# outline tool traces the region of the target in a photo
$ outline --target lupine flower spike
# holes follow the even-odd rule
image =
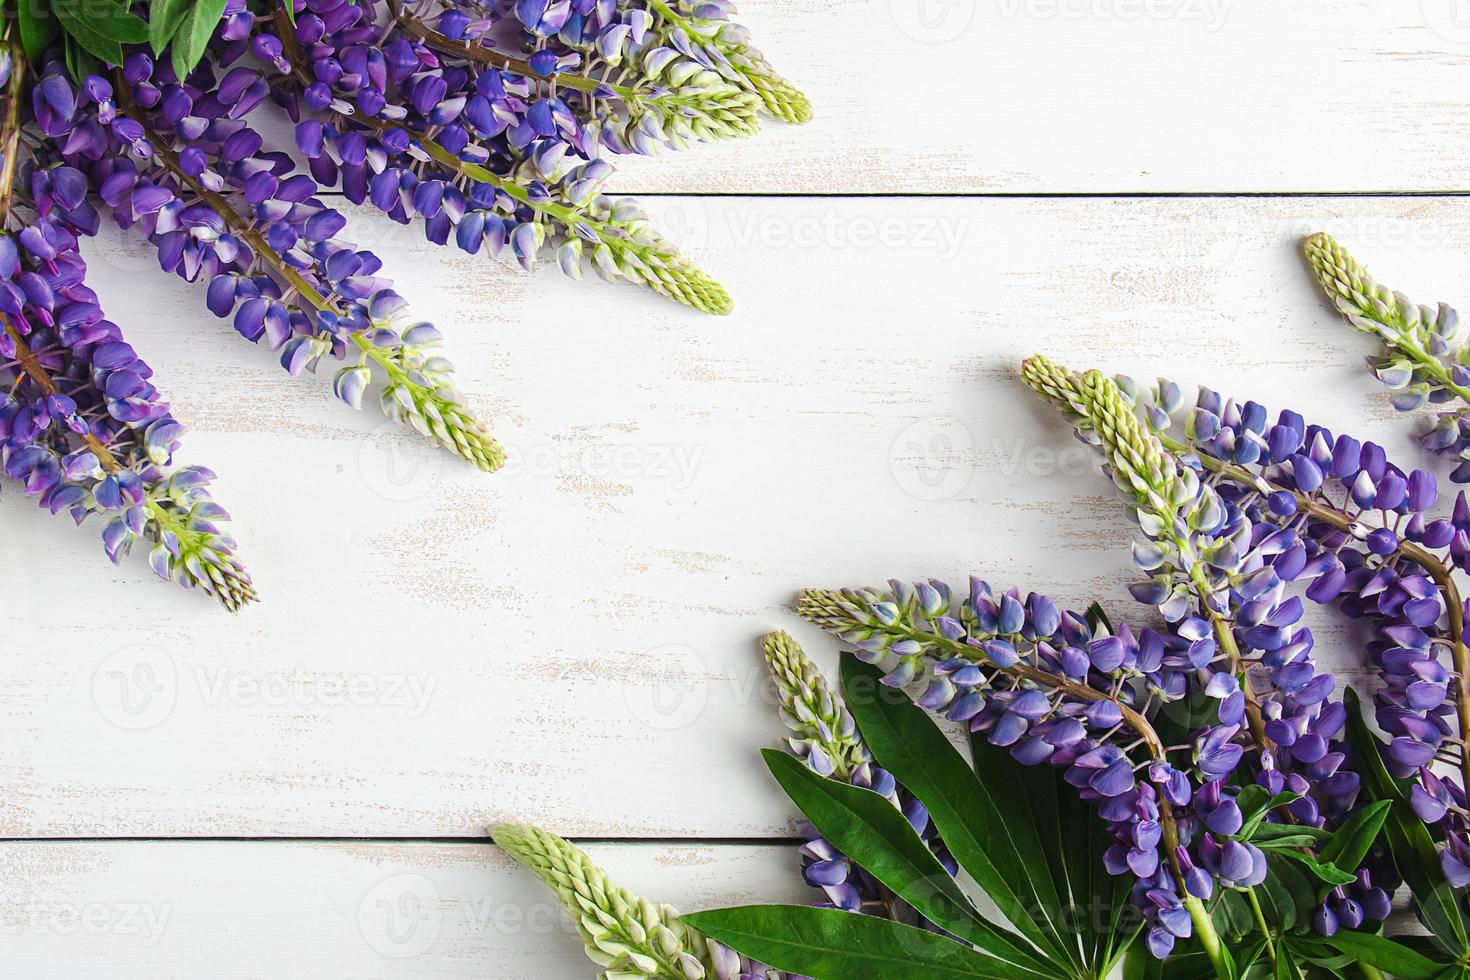
[[[400,223],[421,218],[427,238],[443,245],[452,233],[461,250],[498,255],[506,244],[528,270],[545,244],[555,245],[559,264],[567,274],[580,278],[585,264],[607,280],[626,279],[705,312],[725,314],[733,308],[728,293],[659,237],[637,204],[609,199],[598,191],[612,170],[599,156],[598,130],[592,122],[583,131],[563,99],[532,96],[533,80],[471,58],[458,65],[450,49],[434,48],[413,30],[388,31],[397,38],[371,54],[364,44],[382,33],[375,4],[312,4],[292,24],[278,11],[270,38],[285,84],[274,93],[298,123],[296,143],[323,184],[339,181],[349,201],[372,204]],[[315,66],[341,61],[352,65],[367,58],[382,66],[376,71],[319,77]]]
[[[785,980],[785,975],[754,963],[684,924],[675,909],[639,897],[613,883],[585,852],[561,838],[535,828],[503,824],[490,829],[495,843],[539,878],[550,889],[577,926],[589,958],[601,967],[604,980],[653,980]]]
[[[66,511],[79,524],[95,514],[103,521],[102,540],[109,557],[118,562],[140,540],[148,544],[150,564],[159,576],[213,595],[231,612],[256,599],[255,589],[236,554],[235,542],[221,526],[229,515],[207,493],[213,474],[203,467],[171,468],[183,430],[151,381],[152,372],[102,312],[96,294],[84,283],[86,268],[78,251],[78,239],[96,233],[99,217],[86,198],[87,177],[43,145],[21,142],[25,62],[10,23],[6,40],[4,122],[0,134],[0,316],[0,369],[8,391],[0,405],[0,459],[5,473],[54,514]],[[48,97],[63,101],[61,92],[44,80],[35,88],[39,118],[49,111]]]
[[[1255,402],[1236,403],[1204,388],[1190,411],[1176,386],[1164,380],[1146,389],[1120,378],[1138,419],[1177,460],[1214,488],[1231,519],[1250,526],[1239,542],[1245,553],[1229,592],[1232,632],[1241,651],[1260,664],[1269,687],[1258,693],[1272,765],[1260,764],[1268,786],[1306,794],[1285,809],[1296,822],[1333,827],[1350,812],[1361,786],[1341,736],[1347,713],[1332,697],[1334,680],[1313,665],[1311,631],[1300,625],[1301,601],[1285,589],[1295,583],[1303,596],[1374,624],[1377,634],[1368,656],[1388,682],[1377,695],[1379,725],[1393,737],[1386,754],[1397,776],[1419,775],[1414,801],[1448,828],[1441,862],[1452,885],[1470,884],[1463,810],[1445,815],[1428,800],[1451,799],[1454,792],[1428,768],[1433,761],[1449,762],[1465,777],[1470,766],[1444,720],[1455,717],[1462,732],[1470,719],[1463,683],[1468,662],[1463,636],[1464,605],[1450,571],[1470,563],[1470,510],[1461,494],[1451,519],[1431,519],[1427,512],[1439,498],[1435,479],[1424,470],[1404,471],[1388,461],[1381,447],[1307,423],[1294,412],[1282,411],[1273,424],[1265,407]],[[1317,921],[1329,933],[1364,909],[1387,913],[1387,892],[1396,882],[1392,868],[1381,863],[1341,895],[1331,894]],[[1040,357],[1025,366],[1027,383],[1071,414],[1078,377]]]
[[[924,805],[895,782],[891,774],[876,766],[840,696],[833,691],[793,638],[784,631],[769,634],[761,640],[765,659],[776,687],[781,718],[790,731],[787,748],[817,774],[871,790],[891,800],[953,875],[956,866],[936,834]],[[874,914],[909,924],[925,924],[922,916],[862,868],[855,865],[828,842],[808,822],[802,822],[804,881],[822,890],[831,907]]]
[[[161,267],[191,281],[207,280],[206,305],[218,317],[232,317],[235,330],[251,342],[266,342],[293,376],[315,368],[326,357],[351,361],[337,372],[333,390],[354,408],[360,406],[374,366],[382,372],[381,402],[384,413],[488,471],[505,458],[498,445],[466,409],[452,381],[452,364],[437,352],[443,337],[429,324],[404,321],[404,302],[380,276],[378,258],[336,238],[346,219],[314,196],[317,185],[306,175],[293,173],[289,158],[263,149],[262,137],[237,119],[266,96],[266,83],[254,70],[240,69],[213,91],[188,83],[176,84],[166,65],[136,51],[116,75],[117,87],[98,77],[74,91],[59,63],[49,64],[36,94],[37,118],[71,165],[88,174],[120,227],[137,227],[157,249]]]
[[[1389,399],[1399,411],[1414,411],[1426,405],[1446,406],[1423,441],[1426,448],[1461,460],[1450,475],[1453,482],[1470,483],[1470,343],[1456,310],[1442,301],[1434,307],[1419,305],[1403,294],[1381,285],[1333,237],[1321,232],[1305,240],[1305,255],[1324,291],[1351,325],[1380,339],[1385,351],[1366,360],[1375,377],[1394,392]]]

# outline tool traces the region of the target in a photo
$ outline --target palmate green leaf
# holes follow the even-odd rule
[[[1446,964],[1436,962],[1409,947],[1390,939],[1370,933],[1342,930],[1329,938],[1317,938],[1316,942],[1329,946],[1359,962],[1375,967],[1403,980],[1427,980],[1444,970]]]
[[[1351,966],[1357,961],[1352,957],[1341,953],[1325,943],[1317,941],[1314,934],[1305,935],[1298,933],[1281,936],[1279,941],[1289,945],[1297,960],[1323,969],[1335,976],[1341,976],[1344,969]]]
[[[1061,773],[1048,767],[1018,765],[1006,752],[1006,759],[1022,774],[1024,792],[1049,855],[1057,855],[1052,865],[1058,892],[1070,892],[1072,922],[1087,953],[1085,960],[1102,977],[1138,938],[1144,924],[1130,898],[1128,877],[1107,873],[1103,854],[1115,843],[1105,822],[1098,817],[1091,804],[1062,779]],[[987,743],[977,748],[978,736],[972,739],[972,756],[977,759],[985,781],[1003,786],[1004,774],[995,757],[1003,751]],[[1094,919],[1093,912],[1104,910],[1107,914]]]
[[[840,666],[843,697],[876,761],[924,804],[942,839],[958,863],[970,873],[1011,925],[1053,958],[1081,967],[1079,946],[1065,922],[1063,904],[1047,866],[1060,854],[1046,850],[1013,778],[1021,767],[1008,757],[1004,775],[1012,776],[998,799],[924,711],[903,693],[880,683],[882,671],[847,655]]]
[[[880,794],[817,775],[802,762],[782,751],[763,750],[762,754],[775,778],[822,836],[939,927],[996,958],[1008,962],[1015,973],[1039,977],[1068,976],[1026,945],[1024,940],[983,918],[898,809]]]
[[[1215,928],[1222,936],[1233,939],[1243,936],[1256,928],[1252,913],[1241,891],[1230,889],[1222,889],[1215,902],[1211,914]]]
[[[172,64],[179,79],[185,78],[199,62],[213,33],[217,28],[227,0],[197,0],[182,18],[176,31],[172,37]]]
[[[1133,913],[1125,877],[1107,874],[1102,855],[1114,843],[1088,803],[1049,766],[1020,766],[1005,748],[992,746],[981,733],[974,733],[969,740],[975,773],[993,800],[1007,813],[1010,828],[1035,828],[1053,888],[1059,896],[1064,896],[1063,937],[1071,929],[1084,951],[1084,962],[1096,972],[1113,963],[1139,934],[1138,926],[1125,930],[1123,916]],[[1097,911],[1106,909],[1106,919],[1096,916]]]
[[[882,918],[833,909],[774,905],[719,909],[681,916],[682,921],[723,944],[781,970],[829,980],[1011,980],[1018,975],[1014,967],[930,932]]]
[[[1470,928],[1461,899],[1444,877],[1434,843],[1426,827],[1409,806],[1406,792],[1388,772],[1382,760],[1379,741],[1368,728],[1357,693],[1349,687],[1344,693],[1344,703],[1348,710],[1347,735],[1361,779],[1364,793],[1370,799],[1391,801],[1392,805],[1383,827],[1396,868],[1410,887],[1421,916],[1440,947],[1452,957],[1458,958],[1470,948]]]
[[[1275,968],[1273,974],[1274,980],[1301,980],[1301,975],[1291,948],[1286,944],[1279,944],[1276,948]]]
[[[57,39],[59,30],[55,16],[51,12],[48,0],[14,0],[22,45],[28,61],[34,65],[41,65],[46,51]]]

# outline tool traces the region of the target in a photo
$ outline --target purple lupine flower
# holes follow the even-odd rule
[[[17,233],[0,232],[0,349],[7,393],[0,405],[0,468],[54,515],[65,511],[79,524],[95,514],[104,521],[100,534],[107,554],[116,563],[140,540],[150,543],[149,563],[159,576],[215,596],[232,611],[257,598],[251,580],[236,555],[236,543],[221,526],[228,516],[206,489],[214,474],[201,467],[171,469],[183,430],[151,380],[152,372],[102,310],[95,293],[85,284],[86,268],[78,250],[79,238],[96,233],[99,215],[85,199],[85,176],[53,157],[43,145],[31,150],[7,210],[32,215]],[[55,85],[41,95],[54,123],[69,100]]]
[[[1227,788],[1228,766],[1240,758],[1235,724],[1206,724],[1196,735],[1203,752],[1162,744],[1148,720],[1175,700],[1202,695],[1216,672],[1212,642],[1200,621],[1187,619],[1164,632],[1121,625],[1111,634],[1076,612],[1063,612],[1044,594],[995,591],[976,578],[958,596],[944,582],[891,582],[886,590],[807,591],[797,612],[851,645],[858,657],[883,669],[885,683],[906,690],[916,702],[1006,748],[1020,763],[1054,765],[1083,798],[1094,802],[1114,841],[1103,857],[1108,872],[1133,878],[1133,900],[1149,920],[1148,947],[1162,955],[1186,934],[1187,903],[1213,894],[1216,878],[1233,887],[1257,883],[1266,866],[1252,846],[1241,852],[1229,829],[1236,788]],[[1220,706],[1231,717],[1229,697]]]
[[[631,128],[639,150],[652,133],[679,146],[688,139],[740,134],[753,124],[754,101],[711,68],[688,62],[689,70],[663,64],[665,89],[656,73],[643,76],[652,90],[626,90],[561,70],[577,64],[573,55],[537,63],[556,74],[553,82],[530,64],[495,52],[483,26],[457,16],[436,18],[453,34],[474,34],[473,44],[441,34],[416,14],[402,13],[402,26],[384,25],[393,13],[375,4],[339,4],[313,0],[291,25],[281,17],[260,27],[276,31],[263,59],[284,76],[272,94],[298,123],[297,144],[319,183],[339,186],[353,203],[370,202],[398,222],[421,221],[428,240],[498,255],[508,243],[517,261],[530,268],[544,243],[555,244],[562,268],[579,277],[586,262],[601,278],[630,280],[706,312],[729,312],[729,295],[656,234],[643,211],[631,202],[611,200],[599,192],[612,169],[601,159],[604,129],[615,135]],[[217,55],[223,65],[246,51],[238,44]],[[566,4],[552,4],[537,15],[560,17]],[[667,120],[658,119],[668,99],[680,106]]]
[[[448,361],[437,353],[438,335],[419,330],[421,344],[404,339],[411,327],[400,320],[401,300],[381,276],[378,257],[336,238],[346,221],[317,197],[317,185],[310,175],[295,173],[287,156],[264,150],[262,137],[239,118],[257,107],[269,88],[257,70],[238,66],[217,79],[201,69],[181,85],[168,66],[136,51],[128,56],[123,73],[127,91],[118,94],[123,112],[112,114],[112,87],[85,83],[77,94],[54,62],[45,69],[51,136],[70,166],[86,173],[121,227],[137,227],[157,249],[161,267],[189,281],[207,281],[206,304],[217,316],[232,317],[236,331],[250,341],[267,343],[292,375],[314,369],[327,356],[355,362],[342,368],[334,388],[354,408],[362,402],[361,372],[373,364],[387,377],[381,400],[384,412],[488,471],[505,458],[498,445],[464,407]]]

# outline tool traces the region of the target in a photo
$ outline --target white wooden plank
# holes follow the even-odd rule
[[[208,977],[218,980],[299,977],[339,980],[422,978],[448,980],[590,980],[594,972],[571,923],[541,884],[492,846],[413,843],[29,842],[0,844],[0,936],[4,936],[6,975],[36,980],[169,980]],[[801,883],[794,847],[595,845],[586,849],[621,884],[641,894],[689,910],[765,901],[807,902],[814,893]]]
[[[1041,350],[1069,363],[1202,382],[1294,408],[1414,455],[1409,431],[1358,364],[1370,345],[1326,310],[1296,253],[1301,234],[1324,225],[1340,233],[1390,282],[1430,300],[1464,291],[1470,200],[1385,198],[1167,200],[667,200],[658,209],[738,296],[733,317],[706,319],[631,288],[566,281],[550,268],[528,276],[366,225],[418,311],[443,326],[469,396],[511,448],[516,464],[488,478],[332,401],[325,378],[294,380],[202,311],[198,291],[140,268],[111,237],[91,251],[103,300],[150,359],[191,431],[185,456],[213,467],[265,602],[235,619],[152,578],[140,559],[109,567],[90,529],[76,531],[9,493],[0,502],[10,561],[0,565],[0,593],[8,597],[7,683],[0,689],[0,832],[6,835],[472,835],[496,819],[536,820],[582,836],[760,836],[785,833],[793,815],[754,754],[781,734],[763,691],[754,641],[765,629],[792,627],[827,664],[833,649],[786,611],[797,589],[975,572],[1082,604],[1097,596],[1127,611],[1129,529],[1121,509],[1058,420],[1014,379],[1020,357]]]
[[[842,192],[1315,191],[1466,188],[1470,183],[1470,116],[1462,77],[1470,54],[1470,25],[1456,18],[1454,0],[1358,0],[1328,4],[1279,3],[1268,0],[849,0],[838,2],[743,0],[742,17],[774,65],[806,89],[815,107],[815,120],[805,127],[771,126],[752,139],[651,159],[620,162],[617,186],[645,191],[838,193]]]

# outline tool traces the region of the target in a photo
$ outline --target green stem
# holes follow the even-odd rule
[[[1452,376],[1440,360],[1427,352],[1408,332],[1408,327],[1395,324],[1373,317],[1368,318],[1397,330],[1397,335],[1391,340],[1385,339],[1388,344],[1408,354],[1415,362],[1429,373],[1444,387],[1452,391],[1465,403],[1470,406],[1470,388],[1454,382]]]
[[[1276,951],[1265,917],[1254,888],[1246,888],[1245,892],[1255,920],[1264,940],[1267,953],[1272,963],[1276,962]]]
[[[1211,917],[1200,900],[1186,892],[1183,902],[1193,921],[1195,935],[1220,980],[1234,980],[1225,949],[1219,935],[1216,931]]]

